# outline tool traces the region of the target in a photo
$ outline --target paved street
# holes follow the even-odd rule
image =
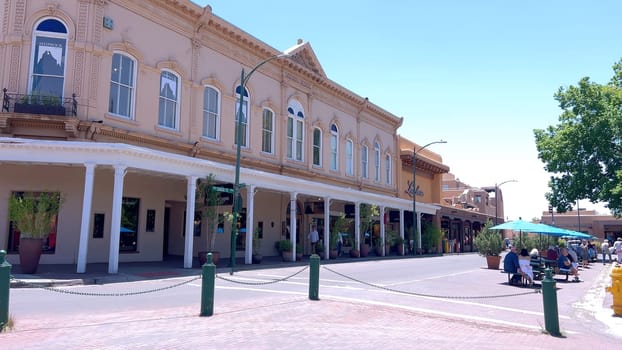
[[[474,254],[430,258],[382,260],[322,265],[320,272],[320,301],[308,300],[308,269],[277,283],[269,283],[300,271],[305,266],[297,266],[241,271],[231,276],[222,268],[216,280],[215,313],[213,317],[199,317],[201,280],[194,280],[200,269],[185,270],[172,268],[128,271],[124,276],[132,280],[106,284],[54,287],[72,293],[114,293],[135,292],[157,289],[158,292],[118,297],[86,296],[29,288],[11,289],[11,313],[15,321],[15,329],[0,336],[4,349],[185,349],[193,347],[232,349],[302,349],[358,347],[363,348],[405,348],[500,349],[518,346],[529,349],[577,349],[589,346],[601,349],[618,349],[622,338],[622,319],[610,316],[611,295],[604,292],[604,286],[609,284],[609,265],[593,264],[582,272],[583,283],[557,283],[560,329],[565,337],[558,338],[543,334],[542,295],[535,290],[508,286],[505,274],[483,268],[484,259]],[[167,287],[189,281],[173,288]]]

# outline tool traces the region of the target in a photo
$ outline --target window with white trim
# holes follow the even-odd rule
[[[179,77],[173,72],[166,70],[162,70],[160,78],[159,116],[158,119],[159,126],[177,130],[179,126],[179,122],[178,118],[179,112]]]
[[[321,155],[322,145],[322,132],[320,128],[315,128],[313,132],[313,165],[316,166],[321,166],[322,159]]]
[[[362,145],[361,150],[361,177],[365,179],[369,178],[368,167],[368,149],[367,145]]]
[[[330,147],[330,170],[337,171],[338,169],[338,139],[339,141],[338,129],[335,123],[331,124]]]
[[[65,73],[66,67],[66,50],[68,33],[67,28],[59,19],[47,18],[37,23],[34,30],[32,47],[34,48],[32,53],[29,89],[31,95],[50,97],[63,98]]]
[[[391,155],[387,154],[385,157],[385,160],[386,184],[389,185],[392,183],[392,159]]]
[[[291,100],[288,105],[288,113],[286,139],[286,152],[287,158],[299,161],[303,161],[304,123],[304,111],[301,104],[295,100]]]
[[[346,150],[345,148],[346,156],[346,175],[351,176],[355,175],[354,174],[354,161],[353,148],[353,144],[352,140],[348,139],[347,141],[346,139]]]
[[[136,60],[129,56],[123,53],[115,52],[112,57],[111,76],[109,102],[109,107],[108,112],[116,115],[130,119],[134,119],[135,82],[136,76]]]
[[[380,146],[378,142],[374,142],[374,162],[375,178],[374,176],[375,181],[379,182],[381,174],[380,169],[381,164],[380,157]]]
[[[238,138],[240,136],[240,143],[241,147],[247,147],[248,143],[248,125],[250,117],[248,109],[250,95],[249,97],[248,89],[244,88],[242,102],[241,119],[239,123],[237,122],[240,117],[240,106],[241,86],[236,86],[236,103],[235,112],[236,110],[235,119],[235,143],[237,146]],[[240,127],[241,135],[238,135],[238,124]]]
[[[203,127],[202,136],[212,140],[218,140],[220,132],[220,94],[219,90],[212,86],[205,86],[204,90],[203,121]]]
[[[262,114],[262,152],[273,154],[274,134],[274,112],[268,108],[264,108]]]

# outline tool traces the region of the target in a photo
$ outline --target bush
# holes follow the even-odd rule
[[[493,225],[492,221],[488,220],[481,230],[474,239],[474,243],[477,248],[480,255],[485,256],[498,256],[503,250],[503,241],[500,233],[490,229]]]

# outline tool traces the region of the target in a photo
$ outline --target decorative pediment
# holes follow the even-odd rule
[[[303,42],[302,39],[298,39],[297,45],[296,45],[284,51],[286,54],[290,55],[289,59],[306,68],[327,79],[327,77],[320,63],[311,46],[308,42]]]

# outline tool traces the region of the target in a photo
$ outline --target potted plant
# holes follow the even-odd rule
[[[259,227],[256,227],[253,234],[253,247],[252,262],[253,264],[257,264],[261,263],[262,259],[262,256],[260,252],[261,241],[259,237],[260,230]]]
[[[423,222],[422,235],[422,246],[424,250],[428,253],[436,253],[442,237],[442,233],[441,229],[440,229],[429,222]]]
[[[66,111],[61,102],[61,97],[50,95],[39,95],[34,93],[32,94],[22,96],[14,105],[14,112],[21,113],[25,113],[49,115],[65,115]]]
[[[500,254],[503,250],[503,241],[500,234],[489,228],[493,226],[492,220],[488,220],[474,239],[474,243],[480,255],[486,257],[487,261],[487,265],[489,269],[499,269],[500,262],[501,258]]]
[[[199,179],[196,189],[196,204],[201,213],[201,217],[206,218],[207,220],[207,251],[198,251],[199,262],[201,266],[207,261],[206,256],[210,251],[212,254],[212,260],[215,265],[219,262],[220,252],[215,250],[216,237],[217,237],[218,224],[225,220],[223,216],[221,220],[218,211],[218,207],[222,204],[224,200],[216,190],[215,187],[215,177],[213,174],[209,174],[205,179]]]
[[[296,261],[301,261],[303,253],[302,246],[300,243],[297,243],[296,246]]]
[[[340,238],[341,233],[335,230],[331,230],[330,235],[329,248],[329,253],[330,259],[335,259],[338,257],[339,253],[338,246]]]
[[[379,210],[378,206],[364,203],[360,205],[360,232],[362,235],[361,239],[360,256],[364,257],[368,255],[369,251],[369,244],[366,243],[367,237],[371,237],[371,230],[374,222],[373,217],[379,215]]]
[[[315,254],[319,255],[320,259],[324,259],[324,246],[321,241],[316,244],[316,250]]]
[[[278,249],[282,256],[284,262],[285,261],[292,261],[292,242],[289,240],[286,239],[278,241]]]
[[[340,241],[341,234],[347,232],[349,228],[350,224],[350,220],[346,218],[347,217],[343,213],[335,219],[332,225],[330,232],[330,253],[331,258],[336,258],[338,255],[338,248],[337,246]],[[353,246],[353,250],[355,249]]]
[[[47,238],[57,217],[61,207],[63,200],[59,192],[41,192],[37,193],[29,192],[15,194],[9,198],[9,219],[13,222],[15,227],[20,233],[20,242],[19,246],[20,264],[23,273],[30,274],[35,273],[38,267],[39,262],[43,247],[43,240]]]

